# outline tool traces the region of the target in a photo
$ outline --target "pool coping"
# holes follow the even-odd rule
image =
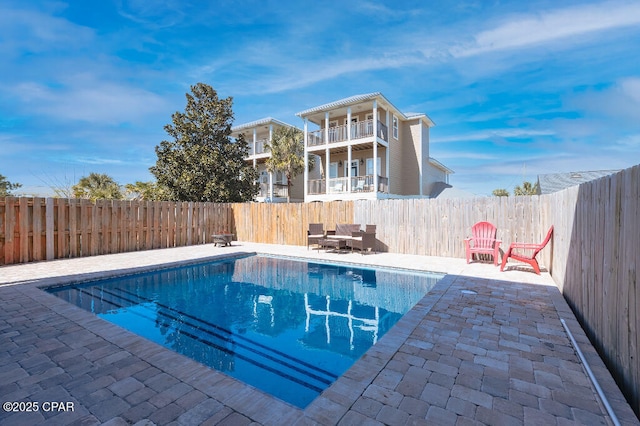
[[[328,388],[304,409],[300,409],[267,394],[253,387],[125,330],[46,292],[43,288],[140,273],[161,269],[177,267],[251,254],[259,254],[260,251],[238,251],[144,266],[59,276],[0,284],[0,288],[11,287],[81,327],[147,362],[218,401],[235,412],[262,424],[337,424],[383,370],[400,348],[409,338],[421,321],[457,280],[464,276],[445,272],[445,276],[371,348]],[[550,296],[559,314],[566,318],[582,349],[596,365],[595,370],[607,391],[614,394],[613,405],[625,414],[623,418],[627,420],[629,407],[624,408],[625,401],[620,399],[619,390],[606,369],[586,337],[557,288],[549,289]],[[290,257],[302,260],[315,260],[316,253],[302,253]],[[380,266],[367,263],[368,258],[361,261],[345,262],[352,265]],[[424,268],[416,267],[402,270],[425,272]],[[339,259],[328,262],[344,264]],[[273,255],[267,248],[266,254]]]

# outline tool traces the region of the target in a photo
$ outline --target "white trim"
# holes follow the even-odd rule
[[[392,134],[394,138],[394,139],[398,140],[399,138],[399,120],[397,115],[393,114],[392,121]]]

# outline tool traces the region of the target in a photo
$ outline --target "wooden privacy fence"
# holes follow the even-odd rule
[[[212,233],[233,229],[233,217],[230,206],[225,204],[181,202],[147,202],[116,200],[98,200],[94,203],[87,200],[50,198],[18,198],[8,197],[0,200],[0,265],[63,258],[67,258],[199,244],[210,242]]]
[[[640,264],[640,164],[613,175],[572,187],[560,192],[544,196],[546,202],[551,208],[551,219],[555,225],[553,251],[553,278],[604,361],[635,412],[640,418],[640,292],[637,269]]]
[[[118,201],[101,200],[95,203],[84,200],[13,198],[0,199],[0,265],[58,258],[63,258],[208,243],[212,234],[221,231],[231,231],[239,241],[305,246],[308,223],[324,223],[325,230],[334,229],[336,223],[376,224],[378,250],[398,253],[465,258],[463,239],[468,237],[472,224],[484,220],[496,224],[504,252],[511,242],[541,242],[550,226],[554,224],[554,235],[550,244],[539,255],[542,264],[548,269],[636,413],[640,415],[640,293],[636,268],[640,263],[640,165],[622,172],[552,194],[526,197],[499,197],[464,199],[419,199],[282,204],[253,203],[231,204]]]

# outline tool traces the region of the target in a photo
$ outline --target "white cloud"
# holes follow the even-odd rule
[[[29,82],[18,84],[15,88],[7,89],[18,100],[21,107],[30,111],[59,119],[114,124],[135,121],[146,116],[166,109],[165,100],[153,93],[139,88],[122,84],[100,81],[89,75],[76,75],[69,78],[62,88],[53,88],[39,83]]]
[[[489,129],[471,133],[461,134],[444,137],[440,137],[432,138],[429,142],[436,143],[464,142],[477,141],[483,141],[490,140],[497,137],[502,138],[524,138],[542,136],[552,136],[556,133],[551,130],[537,130],[512,128],[508,128],[504,129]]]
[[[480,32],[475,37],[475,43],[469,46],[457,47],[451,50],[452,55],[458,57],[471,56],[506,49],[517,49],[545,43],[555,42],[560,39],[577,36],[583,36],[589,33],[628,26],[640,25],[640,2],[606,2],[590,5],[584,5],[544,12],[531,16],[524,16],[515,18],[492,29]]]
[[[76,47],[90,44],[95,38],[94,31],[87,27],[75,24],[64,19],[58,18],[38,11],[13,9],[0,7],[0,38],[2,42],[0,46],[0,52],[7,54],[11,52],[39,52],[57,50],[69,50]]]

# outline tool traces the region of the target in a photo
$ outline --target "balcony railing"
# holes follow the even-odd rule
[[[255,146],[255,153],[254,150],[253,145],[253,141],[249,141],[249,156],[270,152],[267,139],[261,139],[256,141]]]
[[[351,177],[351,193],[374,192],[374,182],[373,175],[367,175],[365,176],[357,176]],[[328,194],[334,194],[349,193],[347,183],[349,178],[342,177],[329,179],[329,187]],[[317,195],[327,193],[326,188],[326,180],[322,179],[308,180],[308,195]],[[388,177],[378,176],[378,192],[388,193]]]
[[[259,188],[258,197],[271,199],[276,198],[288,198],[288,187],[286,184],[278,183],[273,183],[273,192],[274,193],[270,194],[269,189],[269,183],[260,183]]]
[[[374,136],[373,125],[373,120],[366,120],[350,124],[351,128],[351,140],[359,139]],[[347,125],[343,125],[339,126],[328,128],[328,144],[342,142],[348,140]],[[312,132],[308,132],[308,146],[315,146],[325,144],[325,129],[321,129]],[[387,126],[378,120],[377,125],[378,129],[376,133],[378,137],[388,142],[388,135]]]

